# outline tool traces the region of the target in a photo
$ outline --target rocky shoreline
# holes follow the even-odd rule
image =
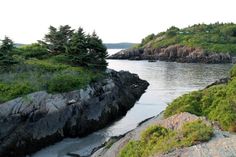
[[[225,131],[221,131],[219,127],[215,124],[209,121],[204,117],[199,117],[195,115],[186,112],[175,115],[166,119],[163,118],[163,112],[155,117],[148,120],[141,124],[135,129],[127,133],[114,141],[109,147],[105,146],[97,150],[93,153],[91,157],[117,157],[124,146],[131,140],[139,140],[141,134],[148,126],[153,125],[158,125],[174,130],[178,130],[183,124],[187,122],[191,122],[197,120],[202,120],[208,125],[212,125],[214,129],[214,136],[210,141],[202,143],[188,147],[174,150],[166,154],[158,154],[154,157],[187,157],[191,156],[200,157],[216,157],[214,156],[223,157],[227,157],[236,156],[236,135]]]
[[[165,119],[164,116],[164,111],[154,117],[149,118],[140,123],[136,128],[119,137],[112,138],[106,143],[102,146],[97,148],[90,157],[117,157],[124,146],[131,140],[139,140],[142,132],[149,126],[154,125],[159,125],[172,130],[178,130],[183,124],[187,122],[191,122],[197,120],[201,120],[208,125],[210,125],[213,127],[214,131],[213,130],[214,135],[211,140],[189,147],[185,147],[180,149],[176,149],[168,153],[160,154],[155,155],[155,157],[187,157],[191,156],[202,157],[227,157],[236,156],[236,134],[231,132],[223,131],[221,129],[217,123],[210,121],[205,117],[201,117],[185,112],[177,114]],[[231,78],[222,78],[207,86],[206,88],[216,85],[222,84],[226,84]],[[109,144],[110,140],[113,142]],[[107,145],[111,145],[108,147]]]
[[[148,86],[147,82],[141,79],[136,75],[124,71],[116,72],[109,69],[106,78],[97,81],[91,84],[85,89],[78,90],[66,93],[58,94],[49,94],[44,91],[37,92],[0,104],[0,156],[15,156],[20,157],[34,152],[44,147],[61,140],[66,137],[74,137],[83,136],[102,128],[111,122],[125,114],[135,103],[145,91]]]
[[[158,60],[163,61],[177,62],[184,63],[201,63],[214,64],[227,63],[231,63],[232,61],[232,56],[228,53],[224,53],[206,52],[202,49],[198,48],[192,48],[185,46],[176,45],[172,45],[165,48],[143,48],[122,50],[119,52],[108,57],[108,59],[119,59],[140,60],[145,60],[154,61]]]

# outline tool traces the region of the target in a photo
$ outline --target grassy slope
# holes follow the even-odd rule
[[[143,39],[141,44],[134,46],[140,48],[150,46],[154,48],[158,48],[165,47],[176,44],[186,46],[197,48],[201,48],[209,52],[219,52],[236,54],[236,24],[229,23],[227,24],[222,24],[217,23],[213,24],[208,24],[210,25],[202,24],[190,26],[186,28],[180,29],[173,27],[169,28],[166,32],[162,32],[156,35],[152,34],[148,36]]]
[[[174,100],[167,108],[164,112],[164,116],[167,117],[177,114],[181,112],[189,112],[198,115],[205,116],[210,120],[218,122],[223,129],[226,130],[236,132],[236,69],[236,65],[230,70],[231,80],[226,84],[216,85],[206,89],[193,92],[184,95]],[[203,122],[199,121],[195,121],[193,122],[187,123],[178,131],[174,131],[158,126],[152,126],[148,128],[142,133],[141,140],[135,141],[129,141],[120,152],[119,157],[146,157],[161,153],[167,153],[178,148],[187,147],[203,141],[207,141],[211,138],[213,134],[213,130],[210,126],[206,126]]]
[[[165,117],[168,117],[177,113],[183,112],[183,111],[192,113],[197,115],[201,115],[205,116],[211,120],[216,121],[218,122],[223,129],[230,131],[236,132],[236,76],[236,66],[234,66],[231,70],[231,82],[230,80],[227,84],[217,85],[213,86],[207,89],[202,90],[189,93],[182,96],[173,101],[167,108],[165,111]]]
[[[4,102],[23,95],[42,90],[46,90],[51,93],[60,92],[65,92],[84,87],[92,81],[96,80],[104,75],[102,72],[87,68],[83,67],[74,67],[64,62],[66,59],[66,57],[62,55],[50,57],[47,57],[43,59],[30,58],[26,59],[18,54],[17,57],[19,61],[19,64],[13,66],[6,69],[1,69],[0,76],[0,103]]]

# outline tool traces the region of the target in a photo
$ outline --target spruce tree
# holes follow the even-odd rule
[[[80,27],[76,32],[74,32],[67,46],[67,52],[71,58],[72,63],[76,64],[77,65],[88,65],[88,60],[89,58],[87,50],[87,41],[86,36],[84,32],[83,28]]]
[[[44,40],[45,41],[38,41],[41,43],[45,45],[50,53],[53,54],[57,54],[64,53],[66,52],[66,48],[68,43],[70,39],[73,34],[73,31],[69,25],[64,25],[66,26],[60,26],[58,29],[52,26],[49,27],[49,33],[45,35]]]
[[[89,53],[88,51],[90,58],[90,63],[94,64],[96,66],[101,67],[105,67],[107,66],[106,57],[108,56],[107,49],[100,38],[99,38],[95,32],[93,32],[92,35],[88,35],[87,38],[88,49]]]
[[[16,63],[10,54],[10,51],[11,53],[14,47],[14,44],[12,40],[8,37],[5,37],[2,41],[1,45],[0,46],[0,66],[6,66],[11,65],[15,63]]]

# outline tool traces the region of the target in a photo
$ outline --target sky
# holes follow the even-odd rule
[[[235,8],[236,4],[236,0],[0,0],[0,39],[4,38],[5,35],[10,37],[14,42],[27,44],[35,42],[42,39],[47,32],[50,25],[57,27],[61,25],[69,25],[75,29],[81,26],[87,33],[91,33],[95,30],[96,32],[103,41],[112,43],[119,42],[133,42],[137,43],[148,34],[161,32],[172,26],[176,26],[182,28],[195,24],[201,23],[232,22],[236,23]]]

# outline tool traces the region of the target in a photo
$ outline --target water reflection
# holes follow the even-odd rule
[[[194,90],[201,89],[218,79],[224,77],[228,76],[228,72],[232,64],[191,64],[168,62],[159,62],[138,61],[116,60],[108,60],[109,64],[109,68],[117,70],[126,70],[138,74],[140,78],[147,80],[150,84],[147,90],[140,99],[130,111],[122,118],[110,126],[94,133],[86,137],[82,138],[65,139],[57,144],[50,146],[34,154],[34,157],[64,157],[69,152],[71,152],[86,156],[90,154],[93,149],[98,146],[111,136],[116,136],[124,133],[131,130],[136,127],[138,123],[150,117],[154,116],[158,114],[166,108],[167,104],[177,97],[183,94]],[[113,53],[118,50],[113,50],[112,53]]]

